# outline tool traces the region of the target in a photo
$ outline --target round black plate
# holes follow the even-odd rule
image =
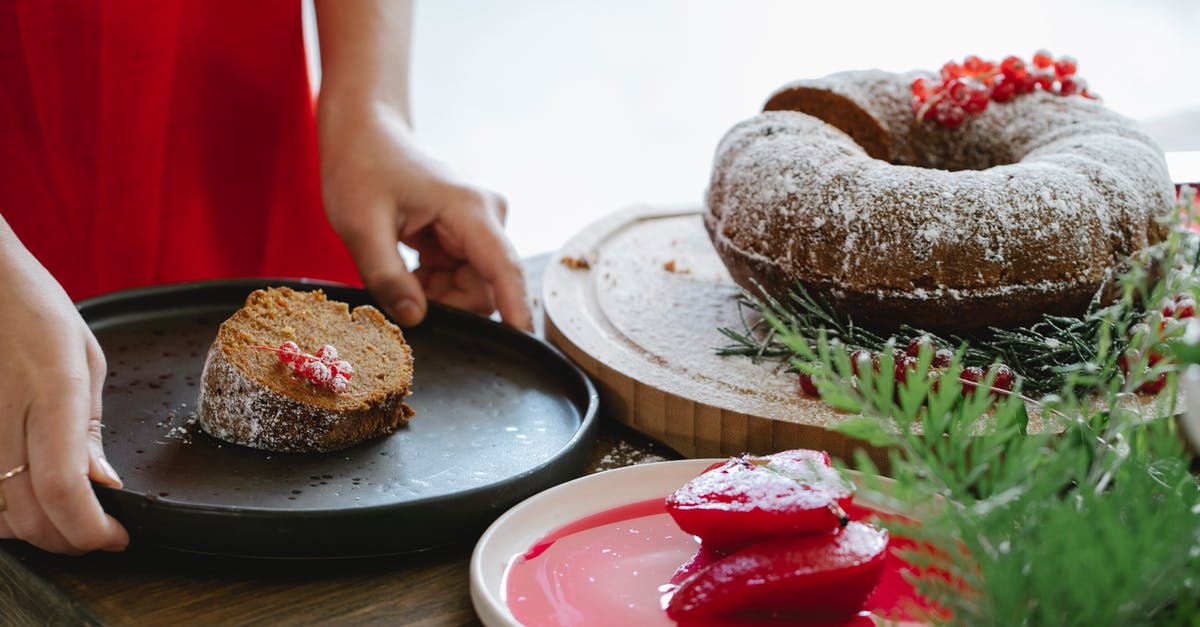
[[[475,315],[431,303],[426,322],[404,331],[415,358],[411,424],[395,433],[340,452],[324,454],[282,454],[250,449],[211,438],[193,420],[205,356],[220,323],[241,306],[251,290],[271,285],[324,290],[329,297],[355,306],[372,302],[364,290],[335,285],[282,280],[254,279],[191,283],[125,291],[83,301],[77,305],[104,349],[110,367],[103,397],[104,442],[108,458],[124,480],[124,489],[95,488],[105,508],[128,528],[134,544],[213,554],[285,558],[358,557],[415,551],[474,538],[499,514],[528,496],[581,474],[595,441],[598,395],[586,376],[553,347],[529,335]]]

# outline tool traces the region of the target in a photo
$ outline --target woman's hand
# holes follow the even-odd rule
[[[18,241],[0,217],[0,356],[0,475],[25,463],[27,469],[0,483],[5,508],[0,513],[0,538],[19,538],[45,550],[62,553],[81,553],[99,549],[121,551],[129,541],[125,528],[102,510],[88,480],[119,488],[121,481],[104,457],[101,438],[101,394],[107,366],[98,343],[61,287]]]
[[[323,100],[319,114],[322,184],[325,207],[332,226],[349,247],[366,285],[377,301],[404,325],[414,325],[424,318],[427,298],[487,315],[498,308],[503,319],[511,325],[528,330],[532,328],[519,258],[503,232],[506,204],[500,195],[459,182],[440,164],[426,157],[415,144],[403,118],[385,103],[370,103],[343,108]],[[396,247],[399,240],[420,254],[420,267],[410,274]]]
[[[417,324],[426,315],[426,297],[488,315],[498,308],[504,321],[527,330],[533,329],[519,259],[503,232],[506,207],[503,197],[464,183],[420,150],[411,136],[408,111],[408,64],[412,3],[403,0],[347,2],[343,0],[318,0],[316,6],[322,65],[322,82],[318,113],[318,125],[323,199],[331,224],[350,249],[364,282],[379,303],[405,325]],[[396,248],[401,241],[420,253],[420,267],[410,273]]]

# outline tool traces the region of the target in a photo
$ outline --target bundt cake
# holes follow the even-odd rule
[[[736,281],[744,288],[783,296],[797,281],[858,322],[884,327],[908,324],[927,329],[960,330],[1019,324],[1047,314],[1079,315],[1118,265],[1134,252],[1161,239],[1167,229],[1160,220],[1169,210],[1175,193],[1160,149],[1130,121],[1087,97],[1035,90],[943,125],[914,112],[915,78],[937,80],[924,73],[896,74],[873,70],[847,72],[787,85],[772,94],[761,113],[734,126],[719,144],[706,200],[705,224],[717,251]]]
[[[203,372],[197,417],[202,428],[212,436],[241,445],[274,451],[319,452],[341,449],[392,431],[407,423],[413,412],[405,403],[412,382],[413,358],[400,330],[372,306],[360,306],[351,311],[346,304],[328,300],[322,291],[300,292],[284,287],[253,291],[244,306],[223,322],[209,351]]]

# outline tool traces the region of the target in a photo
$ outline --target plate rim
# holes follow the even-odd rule
[[[636,475],[649,472],[663,475],[662,482],[673,471],[685,476],[683,481],[698,474],[712,464],[726,460],[731,457],[687,459],[645,463],[599,472],[574,479],[533,495],[515,505],[495,520],[480,537],[472,552],[469,565],[470,595],[476,614],[486,627],[522,627],[502,599],[503,590],[492,588],[494,574],[486,572],[495,565],[484,561],[496,557],[488,554],[495,537],[504,531],[514,518],[549,501],[554,501],[563,493],[580,490],[592,483],[616,482],[628,475]],[[540,526],[533,531],[540,537],[572,521],[609,509],[612,505],[597,499],[588,507],[574,512],[568,520],[549,526]],[[853,481],[860,484],[866,475],[857,470],[841,469]],[[507,557],[503,571],[497,583],[501,589],[505,584],[505,574],[515,554]],[[894,480],[881,476],[874,476],[886,489]],[[871,502],[871,506],[885,512],[891,512],[890,508]],[[631,500],[623,499],[618,504],[630,504],[644,499]],[[661,495],[665,499],[671,488]]]
[[[512,519],[518,517],[525,511],[545,502],[555,500],[563,493],[574,490],[579,490],[589,483],[612,481],[625,475],[659,471],[665,468],[700,468],[713,463],[714,459],[684,459],[641,464],[608,470],[577,478],[536,494],[515,505],[495,520],[479,538],[472,552],[469,564],[470,595],[475,612],[485,626],[521,627],[502,598],[503,590],[492,588],[492,578],[486,571],[490,564],[483,563],[488,557],[489,543],[495,542],[494,538],[505,530]],[[576,520],[611,507],[595,502],[588,512],[578,512],[573,514]],[[506,573],[512,556],[507,559],[498,583],[499,587],[504,586]],[[538,534],[545,535],[564,523],[537,529]]]
[[[591,379],[556,347],[534,335],[473,313],[431,301],[428,308],[434,316],[482,327],[518,343],[516,348],[535,351],[535,358],[549,363],[562,373],[559,380],[570,390],[565,399],[579,414],[578,423],[569,439],[541,462],[493,482],[461,490],[397,502],[361,506],[348,509],[328,507],[296,509],[284,507],[242,506],[177,502],[142,491],[93,485],[96,494],[122,500],[137,507],[171,511],[179,515],[209,517],[213,519],[266,519],[315,522],[336,520],[344,517],[379,516],[416,507],[430,507],[433,503],[464,502],[504,489],[507,484],[520,484],[539,474],[552,477],[559,472],[554,468],[578,457],[584,462],[573,466],[567,476],[573,478],[584,469],[587,455],[594,444],[599,420],[599,393]],[[337,282],[285,277],[244,277],[161,284],[111,292],[75,302],[77,309],[89,326],[107,317],[118,317],[129,308],[128,303],[154,299],[171,299],[174,295],[200,299],[207,293],[230,291],[251,291],[269,286],[286,286],[298,289],[321,289],[337,300],[339,292],[373,304],[372,296],[363,288]],[[188,548],[157,545],[184,550]]]

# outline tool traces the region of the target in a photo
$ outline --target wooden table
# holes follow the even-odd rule
[[[0,541],[0,625],[81,625],[302,624],[461,625],[479,624],[468,596],[468,564],[474,541],[423,553],[383,558],[316,561],[266,561],[208,557],[154,550],[133,550],[119,554],[98,553],[76,558],[45,553],[19,541]],[[599,440],[586,473],[642,463],[679,458],[678,454],[604,417],[602,408]],[[540,292],[540,277],[548,256],[540,256],[526,262],[533,295]]]
[[[478,625],[468,593],[468,564],[473,542],[418,554],[383,558],[317,561],[261,561],[205,557],[172,552],[143,550],[117,554],[96,553],[82,557],[54,556],[17,541],[0,541],[0,625],[82,624],[87,625],[295,624]],[[679,459],[678,455],[605,418],[588,472],[666,459]]]

